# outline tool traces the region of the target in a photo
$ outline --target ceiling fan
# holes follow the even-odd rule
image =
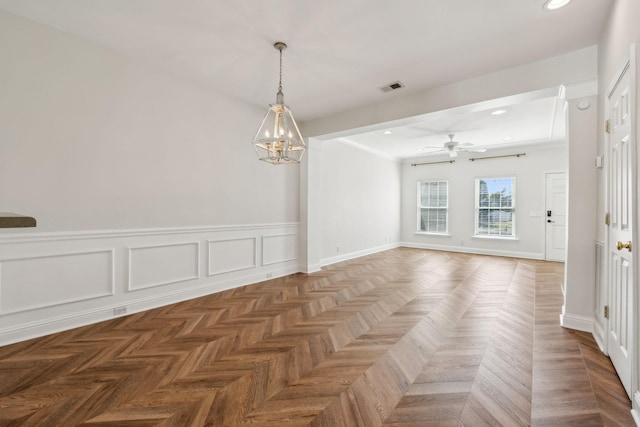
[[[447,152],[451,158],[458,156],[458,152],[484,152],[487,150],[484,148],[471,148],[474,144],[466,143],[460,143],[453,140],[455,134],[450,134],[448,136],[450,140],[444,143],[442,147],[424,147],[427,148],[441,148],[438,150],[433,151],[430,153],[434,153],[442,151]]]

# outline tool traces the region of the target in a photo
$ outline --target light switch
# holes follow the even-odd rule
[[[598,168],[602,168],[603,166],[603,157],[602,155],[595,157],[595,167]]]

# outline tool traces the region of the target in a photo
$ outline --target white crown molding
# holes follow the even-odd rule
[[[598,82],[597,78],[591,79],[575,82],[564,84],[564,95],[566,100],[569,101],[590,96],[594,96],[598,94]]]
[[[185,234],[194,233],[198,234],[231,231],[258,230],[280,228],[299,228],[300,222],[293,222],[291,223],[257,224],[237,225],[209,226],[177,227],[130,229],[94,230],[68,231],[34,232],[4,234],[0,232],[0,244],[57,240],[71,240],[122,237],[132,237],[177,234]]]

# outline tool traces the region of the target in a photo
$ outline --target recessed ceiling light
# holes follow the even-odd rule
[[[506,137],[505,136],[504,141],[509,141],[513,138],[511,137]]]
[[[496,110],[492,112],[490,113],[495,116],[505,114],[507,111],[503,109],[499,109],[501,110]]]
[[[387,135],[392,134],[392,132],[393,131],[387,130],[383,132],[386,136]]]
[[[551,10],[555,10],[563,7],[567,5],[572,0],[547,0],[544,5],[544,9]]]

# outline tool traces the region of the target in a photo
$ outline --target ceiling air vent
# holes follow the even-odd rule
[[[386,93],[387,92],[388,92],[400,89],[404,87],[404,86],[405,85],[398,81],[391,83],[380,88],[381,91]]]

